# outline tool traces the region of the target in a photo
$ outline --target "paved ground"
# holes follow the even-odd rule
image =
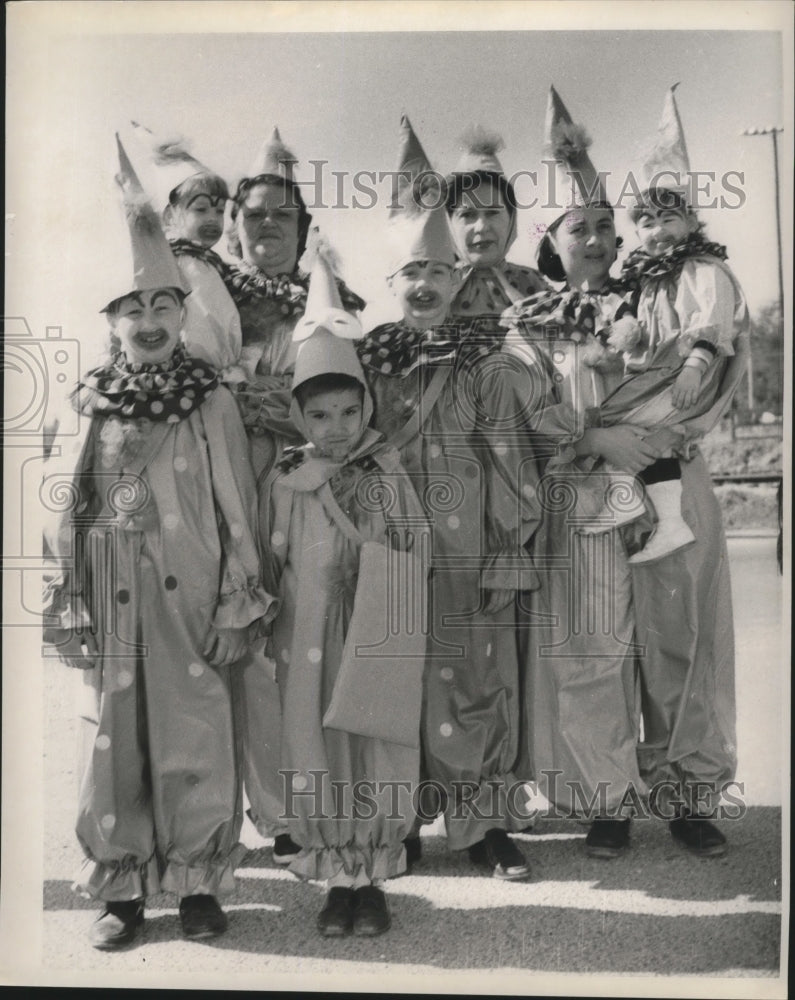
[[[542,988],[573,995],[641,994],[690,996],[672,981],[608,981],[607,973],[648,976],[711,976],[705,996],[776,995],[780,945],[781,867],[782,738],[787,701],[781,666],[781,578],[776,574],[774,538],[730,539],[736,606],[739,773],[750,809],[741,821],[723,823],[732,845],[726,858],[707,861],[693,858],[674,845],[663,823],[649,820],[634,823],[632,851],[615,863],[587,859],[581,851],[585,828],[573,822],[542,820],[521,839],[534,864],[534,880],[524,884],[502,884],[472,869],[465,856],[451,854],[436,828],[426,831],[423,858],[412,874],[389,884],[394,923],[389,935],[373,940],[324,941],[314,932],[314,918],[323,895],[320,885],[300,883],[273,865],[269,846],[248,826],[243,833],[250,850],[239,871],[239,889],[229,903],[230,931],[211,945],[180,941],[174,898],[153,898],[142,943],[131,951],[109,955],[96,952],[84,942],[94,906],[73,896],[68,885],[80,859],[72,833],[76,785],[72,706],[67,670],[46,666],[46,744],[43,968],[64,983],[93,973],[92,983],[130,986],[152,984],[192,985],[268,989],[404,990],[410,992],[540,992]],[[581,986],[555,979],[545,988],[542,974],[585,973]]]

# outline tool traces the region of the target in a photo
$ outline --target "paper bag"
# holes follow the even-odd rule
[[[341,663],[332,694],[332,698],[323,720],[323,726],[415,748],[419,746],[422,687],[428,628],[427,573],[422,560],[411,553],[395,550],[376,542],[367,541],[362,544],[356,593]]]

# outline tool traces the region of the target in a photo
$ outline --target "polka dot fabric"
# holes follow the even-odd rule
[[[169,360],[161,364],[130,364],[123,352],[116,354],[108,365],[90,370],[79,383],[71,398],[76,411],[89,415],[98,412],[104,415],[115,414],[126,419],[146,418],[155,421],[177,423],[190,415],[218,385],[218,377],[214,369],[199,359],[187,356],[181,348],[177,348]]]

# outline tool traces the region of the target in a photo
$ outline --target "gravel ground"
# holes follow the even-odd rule
[[[754,991],[777,988],[781,924],[781,728],[776,721],[783,705],[780,673],[771,667],[762,684],[757,664],[780,662],[780,580],[775,571],[772,539],[732,539],[730,543],[737,613],[740,774],[751,807],[742,819],[722,823],[732,846],[725,858],[701,861],[679,849],[659,820],[635,821],[630,853],[615,862],[587,859],[582,850],[585,828],[575,822],[542,818],[519,840],[533,863],[533,879],[526,883],[503,884],[472,868],[466,856],[449,852],[437,826],[425,830],[423,857],[411,875],[388,884],[394,926],[383,938],[330,941],[318,937],[313,924],[324,894],[319,884],[301,883],[273,864],[269,847],[247,823],[243,835],[249,850],[238,871],[239,888],[227,902],[229,933],[209,944],[180,940],[175,898],[163,895],[149,900],[145,931],[135,948],[115,954],[98,953],[85,940],[96,906],[73,895],[69,883],[81,860],[72,832],[77,779],[71,674],[54,663],[45,665],[46,728],[43,921],[41,982],[211,987],[230,988],[430,992],[533,993],[545,989],[566,995],[618,995],[609,974],[647,977],[709,975],[708,996],[750,996],[739,983],[755,978]],[[661,987],[658,980],[625,980],[629,996]],[[659,995],[688,996],[667,979]],[[581,980],[558,979],[561,974],[584,974]]]

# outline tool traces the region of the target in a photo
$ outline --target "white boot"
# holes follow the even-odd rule
[[[656,529],[642,550],[629,558],[628,562],[633,565],[655,562],[695,541],[695,537],[681,514],[681,503],[682,491],[681,480],[669,480],[646,486],[647,494],[654,506],[657,516]]]
[[[635,521],[644,513],[645,508],[643,488],[632,474],[610,471],[607,483],[603,492],[601,509],[590,522],[578,527],[579,533],[586,535],[601,534]],[[581,512],[578,507],[577,514]]]

